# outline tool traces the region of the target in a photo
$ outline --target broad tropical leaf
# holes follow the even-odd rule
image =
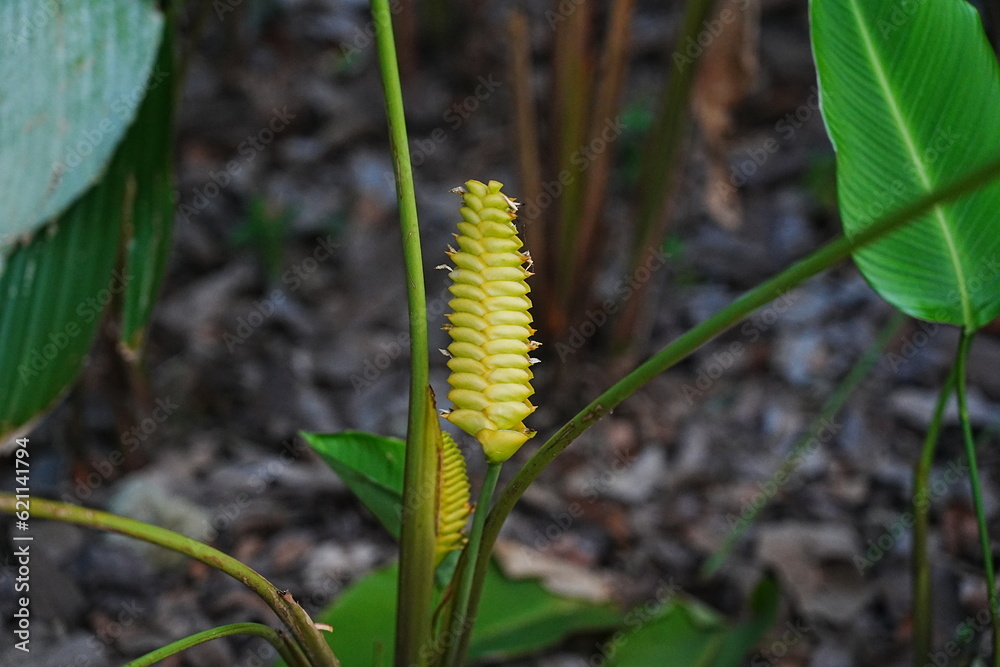
[[[819,79],[822,112],[837,154],[838,198],[846,234],[850,237],[867,227],[873,220],[947,184],[1000,153],[1000,70],[975,9],[962,0],[812,0],[810,6],[813,46]],[[993,184],[953,203],[936,207],[933,212],[854,255],[861,272],[883,298],[907,313],[920,318],[977,329],[1000,313],[1000,184]]]
[[[0,197],[5,211],[0,220],[0,251],[61,213],[100,178],[142,102],[157,52],[164,21],[153,0],[61,0],[4,0],[0,5],[0,23],[5,30],[0,61]]]
[[[10,251],[0,270],[0,397],[0,440],[40,416],[77,376],[107,305],[121,302],[130,292],[152,294],[163,264],[154,257],[147,258],[148,265],[140,266],[139,252],[152,251],[154,244],[134,238],[126,249],[132,260],[124,269],[115,269],[124,229],[168,228],[171,202],[160,199],[169,166],[163,153],[170,129],[159,124],[170,114],[162,108],[170,103],[168,95],[150,93],[142,103],[138,122],[131,126],[101,180],[53,222]],[[137,315],[132,320],[141,326]]]
[[[469,651],[469,660],[521,655],[556,644],[570,634],[589,631],[608,630],[621,624],[623,615],[611,606],[553,595],[545,590],[537,580],[513,580],[503,575],[497,566],[492,565],[485,581],[482,607],[472,635]],[[318,621],[330,624],[335,631],[325,635],[344,666],[393,665],[398,566],[394,564],[368,575],[345,590],[331,606],[319,616]]]

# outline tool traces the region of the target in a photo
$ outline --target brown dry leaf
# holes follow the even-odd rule
[[[757,49],[759,38],[760,8],[759,0],[723,0],[718,6],[715,16],[699,36],[699,43],[706,42],[692,91],[692,107],[694,115],[700,125],[709,155],[710,164],[704,199],[707,210],[726,229],[736,229],[742,225],[742,210],[736,187],[730,181],[725,158],[726,150],[732,129],[732,111],[752,89],[758,72]]]
[[[523,544],[504,540],[498,540],[493,554],[505,575],[512,578],[539,578],[544,588],[552,593],[569,597],[585,599],[597,603],[612,601],[615,586],[610,577],[572,563],[561,557],[556,557]]]

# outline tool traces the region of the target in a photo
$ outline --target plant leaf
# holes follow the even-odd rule
[[[383,437],[367,433],[351,431],[333,434],[300,433],[305,440],[341,478],[366,507],[372,512],[392,535],[398,539],[400,532],[400,516],[402,505],[403,473],[405,454],[405,443],[397,439]]]
[[[975,9],[960,0],[924,0],[918,3],[895,0],[812,0],[810,5],[813,45],[820,85],[822,113],[837,153],[839,203],[846,233],[852,237],[881,216],[948,183],[1000,153],[1000,70]],[[854,255],[861,272],[882,297],[911,316],[976,329],[1000,314],[1000,217],[1000,184],[992,184],[952,203],[939,206],[929,214]]]
[[[488,572],[484,590],[484,604],[473,632],[469,652],[470,659],[518,655],[554,645],[571,633],[614,628],[622,622],[622,614],[608,605],[596,605],[590,602],[559,597],[546,592],[536,580],[514,580],[506,578],[494,563]],[[368,575],[345,590],[329,608],[319,615],[318,621],[332,625],[334,632],[326,635],[331,646],[343,665],[392,665],[393,661],[398,565],[394,564]]]
[[[506,658],[527,654],[556,644],[572,634],[583,632],[609,630],[619,626],[624,616],[612,605],[554,595],[543,588],[537,579],[510,579],[503,575],[495,563],[491,563],[484,586],[483,595],[469,649],[469,659]]]
[[[674,597],[661,601],[654,601],[654,609],[642,604],[626,616],[626,625],[637,627],[622,636],[616,636],[602,648],[608,660],[603,663],[606,667],[631,667],[635,665],[683,665],[687,667],[738,667],[743,664],[746,656],[763,634],[774,622],[779,601],[778,589],[774,579],[765,579],[757,587],[751,599],[751,618],[745,623],[731,628],[717,612],[696,601]]]
[[[137,110],[156,55],[164,18],[152,0],[67,0],[52,2],[45,0],[4,0],[0,5],[0,25],[6,26],[0,69],[0,174],[4,214],[0,221],[0,250],[59,214],[100,178]]]
[[[126,349],[135,354],[141,347],[145,328],[150,317],[164,272],[171,243],[174,213],[173,192],[173,125],[175,70],[173,43],[173,26],[171,20],[164,31],[154,73],[147,86],[147,94],[131,130],[143,135],[144,141],[136,147],[129,176],[130,205],[123,230],[125,237],[125,272],[129,277],[123,300],[121,340]]]
[[[78,374],[105,309],[120,293],[132,290],[137,275],[147,276],[160,270],[130,265],[127,272],[114,271],[123,228],[145,226],[144,218],[155,214],[143,204],[152,193],[139,191],[152,184],[141,175],[168,168],[161,141],[150,140],[150,126],[138,122],[129,129],[102,179],[58,218],[33,236],[28,244],[12,248],[4,261],[0,261],[0,339],[5,347],[0,362],[0,440],[37,417],[53,403]],[[163,100],[151,94],[142,102],[140,116],[160,119]],[[169,219],[172,202],[166,200],[156,214]],[[141,263],[138,253],[150,248],[143,243],[131,251],[136,263]],[[156,131],[169,136],[169,128],[157,126]]]
[[[107,176],[56,221],[36,235],[32,242],[13,251],[0,272],[0,339],[3,343],[0,368],[0,440],[37,417],[54,402],[76,376],[89,349],[105,305],[110,301],[111,290],[120,289],[124,279],[112,277],[118,246],[121,217],[109,213],[123,198],[122,181],[113,176],[119,169],[114,163]]]

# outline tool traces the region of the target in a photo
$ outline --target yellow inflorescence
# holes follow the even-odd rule
[[[448,346],[451,390],[448,396],[456,408],[444,416],[482,443],[488,461],[495,463],[508,459],[533,434],[522,422],[535,409],[528,399],[533,394],[530,352],[538,346],[528,338],[533,334],[526,278],[532,274],[522,265],[531,259],[521,249],[522,244],[513,225],[517,204],[500,192],[502,184],[493,180],[486,184],[471,179],[459,190],[464,200],[456,237],[459,248],[448,253],[455,265],[450,274],[452,281],[448,330],[453,342]]]
[[[462,531],[472,510],[470,503],[470,485],[467,473],[465,460],[453,438],[442,430],[441,437],[441,444],[438,451],[438,494],[435,565],[440,564],[448,553],[463,546],[465,539]]]

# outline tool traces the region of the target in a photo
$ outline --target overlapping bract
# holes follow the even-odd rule
[[[530,352],[538,346],[528,338],[533,334],[526,278],[532,274],[522,265],[531,259],[521,249],[522,244],[513,225],[517,204],[500,192],[502,184],[493,180],[486,184],[471,179],[458,191],[464,200],[456,237],[459,248],[448,253],[455,265],[450,274],[452,281],[448,330],[453,342],[448,346],[451,390],[448,396],[456,408],[444,416],[482,444],[488,461],[496,463],[507,459],[534,434],[522,422],[535,409],[528,399],[533,394]]]
[[[436,528],[435,565],[439,565],[448,553],[462,547],[465,541],[463,530],[472,511],[470,500],[470,486],[465,460],[457,444],[450,435],[442,431],[440,445],[438,449],[438,503],[436,515]]]

